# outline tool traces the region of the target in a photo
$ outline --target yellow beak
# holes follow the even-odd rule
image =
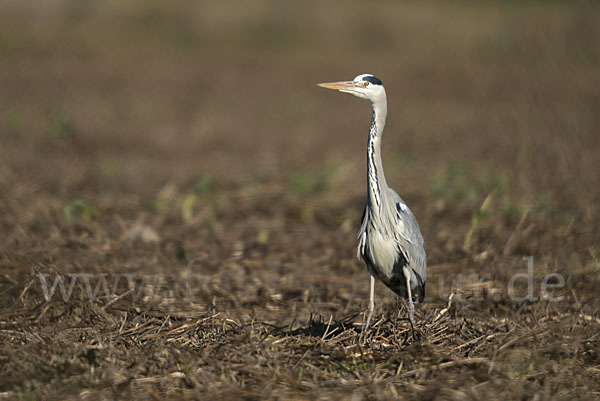
[[[340,81],[338,82],[321,83],[317,84],[317,85],[324,88],[342,91],[350,91],[355,89],[355,85],[354,82],[350,81]]]

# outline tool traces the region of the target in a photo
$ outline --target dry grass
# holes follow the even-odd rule
[[[100,5],[70,2],[34,6],[11,1],[0,6],[0,161],[0,399],[391,399],[597,399],[600,393],[599,334],[600,244],[597,172],[600,167],[600,94],[599,10],[595,4],[381,2],[366,8],[362,3],[218,4],[131,1]],[[427,244],[429,268],[426,301],[418,307],[414,332],[405,319],[405,306],[379,284],[374,330],[361,332],[368,295],[368,278],[364,266],[355,259],[356,232],[364,199],[363,147],[370,114],[366,104],[316,88],[316,82],[350,78],[365,71],[376,73],[385,82],[391,106],[384,142],[386,176],[417,215]],[[531,300],[517,301],[530,290],[522,277],[509,287],[513,275],[529,271],[525,257],[533,257]],[[565,282],[547,293],[559,302],[544,298],[543,279],[557,272]],[[65,291],[48,292],[57,278],[64,281]]]

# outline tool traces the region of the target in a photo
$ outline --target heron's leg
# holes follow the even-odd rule
[[[375,279],[373,275],[371,275],[370,278],[370,293],[368,311],[367,319],[366,324],[364,328],[364,331],[368,330],[374,309],[374,297],[375,283]]]
[[[414,305],[412,297],[412,292],[410,282],[410,277],[411,277],[409,269],[406,265],[403,268],[403,272],[405,276],[408,297],[409,313],[409,319],[411,323],[411,326],[414,322]]]

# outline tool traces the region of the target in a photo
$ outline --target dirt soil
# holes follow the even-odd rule
[[[591,400],[600,399],[600,73],[600,7],[592,2],[291,2],[70,1],[24,2],[13,0],[0,4],[0,400],[324,399]],[[382,146],[387,181],[404,198],[420,222],[428,253],[427,297],[417,308],[414,331],[406,319],[406,305],[378,283],[373,328],[363,333],[369,278],[364,264],[356,258],[356,235],[365,199],[365,148],[371,112],[365,101],[316,87],[317,82],[349,79],[368,71],[384,81],[389,101],[389,116]]]

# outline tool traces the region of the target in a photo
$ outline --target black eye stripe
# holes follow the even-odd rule
[[[365,76],[363,79],[363,81],[366,81],[371,83],[372,84],[378,85],[382,85],[382,84],[381,80],[376,77],[371,75],[372,76]]]

